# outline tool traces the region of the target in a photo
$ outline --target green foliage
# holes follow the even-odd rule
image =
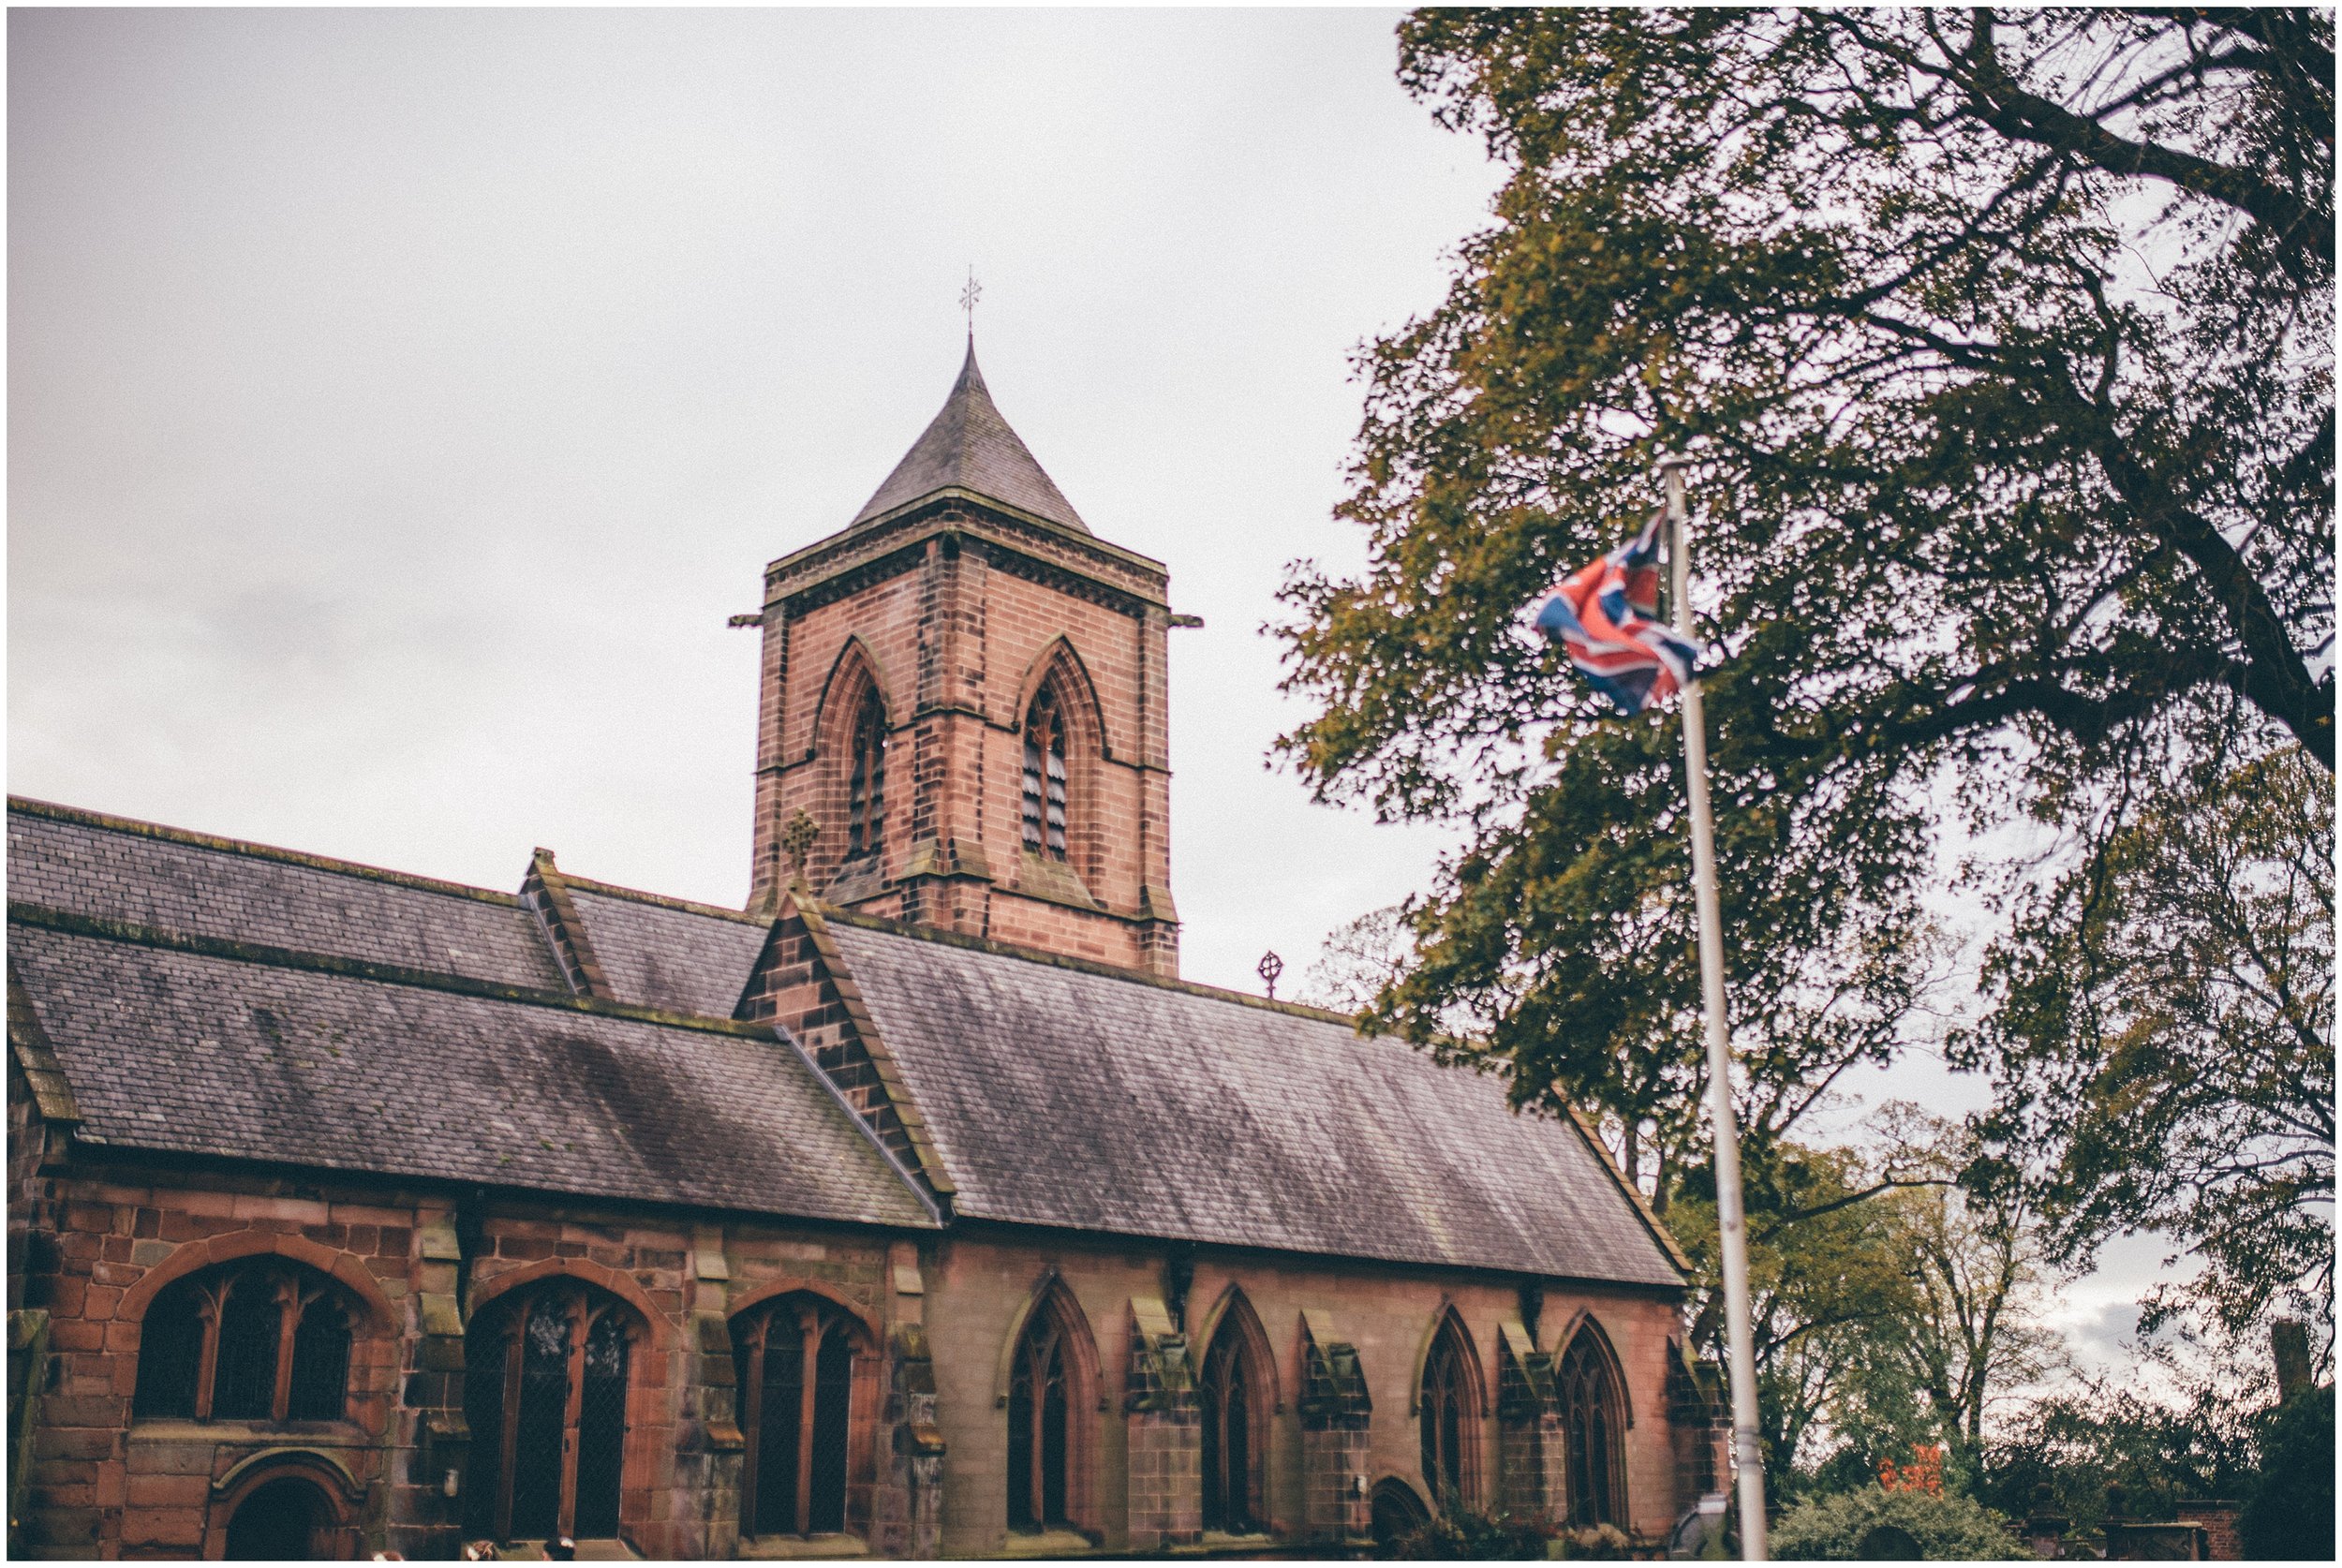
[[[1367,411],[1343,515],[1366,531],[1369,565],[1355,578],[1297,564],[1284,589],[1287,687],[1317,708],[1280,747],[1322,796],[1362,799],[1384,817],[1454,820],[1468,838],[1410,913],[1415,961],[1377,997],[1369,1024],[1505,1067],[1515,1097],[1598,1106],[1668,1174],[1695,1146],[1703,1082],[1677,728],[1670,714],[1620,721],[1517,623],[1519,612],[1562,574],[1618,543],[1649,501],[1653,456],[1700,440],[1699,623],[1726,657],[1707,684],[1730,984],[1751,1143],[1780,1136],[1849,1068],[1893,1052],[1929,962],[1917,895],[1933,874],[1940,787],[1958,783],[1981,824],[2164,777],[2171,721],[2224,691],[2331,768],[2334,684],[2312,658],[2332,629],[2332,21],[2326,12],[1423,10],[1401,26],[1401,80],[1445,125],[1480,133],[1510,176],[1442,306],[1366,352]]]
[[[2017,1196],[1976,1197],[1955,1182],[1974,1148],[1962,1128],[1897,1103],[1875,1118],[1871,1140],[1887,1157],[1782,1140],[1757,1149],[1746,1167],[1753,1336],[1768,1481],[1777,1497],[1793,1498],[1873,1485],[1881,1457],[1907,1459],[1913,1444],[1947,1444],[1956,1474],[1972,1470],[1990,1410],[2057,1364],[2058,1339],[2041,1323],[2042,1296],[2032,1216]],[[1669,1209],[1670,1227],[1694,1259],[1698,1287],[1692,1339],[1720,1355],[1722,1311],[1712,1198],[1702,1169],[1688,1173]]]
[[[2335,1556],[2335,1392],[2332,1383],[2302,1390],[2279,1407],[2266,1421],[2260,1437],[2261,1467],[2239,1522],[2245,1555],[2257,1560],[2332,1561]]]
[[[2184,1305],[2203,1306],[2226,1333],[2243,1334],[2275,1308],[2330,1322],[2334,1269],[2335,1116],[2334,779],[2293,748],[2239,761],[2210,747],[2158,800],[2109,820],[2080,865],[2029,900],[1985,966],[2001,1005],[1956,1055],[1994,1070],[2002,1090],[1991,1130],[2009,1148],[2053,1152],[2045,1193],[2061,1258],[2084,1263],[2101,1238],[2115,1232],[2158,1229],[2196,1251],[2208,1265],[2190,1283],[2150,1303],[2149,1330]]]
[[[2169,1520],[2183,1499],[2240,1496],[2255,1472],[2257,1458],[2250,1423],[2214,1381],[2186,1378],[2175,1395],[2162,1399],[2144,1396],[2127,1381],[2093,1375],[2030,1405],[1986,1448],[1974,1488],[1980,1500],[2016,1517],[2040,1509],[2068,1518],[2072,1534],[2087,1535],[2100,1529],[2109,1512],[2109,1491],[2119,1488],[2128,1517]],[[2170,1367],[2168,1357],[2149,1356],[2145,1361]]]
[[[1446,1561],[1544,1561],[1551,1554],[1550,1546],[1561,1537],[1555,1528],[1545,1523],[1452,1505],[1436,1513],[1399,1538],[1381,1555],[1399,1560]]]
[[[1519,1561],[1579,1560],[1623,1561],[1633,1557],[1633,1543],[1625,1533],[1608,1524],[1572,1530],[1540,1520],[1519,1518],[1504,1513],[1486,1513],[1452,1504],[1395,1541],[1378,1556],[1400,1560],[1442,1561]]]
[[[1859,1560],[1867,1556],[1862,1542],[1871,1531],[1888,1525],[1907,1531],[1919,1544],[1922,1560],[2014,1560],[2030,1558],[2004,1516],[1965,1497],[1913,1491],[1887,1491],[1875,1486],[1816,1499],[1786,1512],[1770,1536],[1772,1557],[1782,1561]]]

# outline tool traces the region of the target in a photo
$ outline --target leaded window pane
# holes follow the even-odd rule
[[[574,1533],[591,1537],[615,1536],[618,1531],[630,1348],[625,1329],[615,1310],[605,1310],[593,1322],[586,1342],[580,1408]]]
[[[197,1391],[205,1329],[199,1291],[191,1282],[173,1285],[159,1295],[143,1319],[133,1411],[134,1416],[193,1419],[197,1406]]]
[[[572,1327],[572,1299],[546,1291],[530,1301],[522,1335],[522,1363],[511,1488],[511,1534],[515,1537],[542,1538],[557,1534]]]
[[[277,1279],[255,1271],[233,1278],[221,1310],[211,1413],[213,1419],[265,1421],[273,1418],[283,1309]]]
[[[845,1528],[846,1484],[852,1362],[852,1348],[842,1322],[832,1320],[823,1337],[816,1361],[816,1382],[812,1418],[808,1531],[816,1534],[839,1531]]]
[[[805,1340],[802,1327],[793,1309],[776,1309],[765,1330],[759,1436],[756,1533],[798,1533],[797,1487],[802,1436]]]
[[[331,1295],[319,1294],[306,1303],[295,1331],[288,1406],[289,1420],[335,1420],[344,1415],[351,1346],[351,1329],[347,1312]]]

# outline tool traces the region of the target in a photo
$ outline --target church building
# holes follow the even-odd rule
[[[1510,1110],[1502,1086],[1319,1011],[1181,981],[1170,869],[1166,569],[1094,535],[994,407],[971,351],[942,409],[856,517],[765,569],[750,901],[724,909],[590,880],[537,849],[512,891],[478,888],[22,798],[8,803],[10,1550],[24,1557],[450,1557],[482,1540],[515,1555],[568,1536],[581,1557],[1364,1556],[1442,1508],[1622,1532],[1654,1546],[1720,1483],[1712,1378],[1685,1350],[1686,1260],[1581,1122]]]

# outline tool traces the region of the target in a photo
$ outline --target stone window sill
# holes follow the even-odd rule
[[[1000,1555],[1009,1558],[1034,1558],[1050,1559],[1092,1556],[1100,1550],[1088,1536],[1071,1530],[1051,1530],[1039,1531],[1010,1531]]]
[[[743,1560],[837,1560],[868,1556],[868,1546],[862,1538],[849,1534],[838,1533],[802,1537],[783,1535],[742,1537],[736,1554]]]

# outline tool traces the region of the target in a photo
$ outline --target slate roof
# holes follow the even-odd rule
[[[1086,535],[1089,531],[994,405],[977,365],[971,337],[964,364],[943,407],[853,520],[855,525],[943,489],[957,487],[1003,502]]]
[[[570,894],[606,979],[621,1002],[712,1017],[732,1017],[768,933],[768,922],[568,878]]]
[[[789,1046],[743,1026],[693,1027],[406,984],[11,923],[8,957],[80,1105],[82,1137],[109,1145],[895,1226],[933,1223],[907,1186]]]
[[[11,1033],[44,1037],[89,1140],[131,1147],[887,1225],[934,1223],[907,1181],[792,1046],[729,1015],[754,953],[717,960],[740,975],[714,983],[683,954],[662,969],[629,939],[668,919],[761,943],[763,929],[583,892],[633,918],[604,923],[619,968],[645,1006],[707,1015],[698,1022],[571,998],[540,927],[514,896],[13,798],[7,810]]]
[[[766,924],[724,910],[564,877],[615,1002],[571,998],[533,916],[513,896],[12,798],[9,812],[11,1036],[78,1107],[82,1137],[133,1147],[883,1225],[934,1224],[918,1194],[793,1048],[731,1014],[764,942]],[[942,1162],[959,1213],[979,1219],[1441,1265],[1679,1287],[1666,1245],[1593,1146],[1572,1122],[1512,1114],[1495,1079],[1444,1067],[1401,1043],[1358,1038],[1344,1022],[1209,990],[832,914],[826,930]]]
[[[1401,1042],[1362,1038],[1344,1023],[1210,993],[919,936],[832,915],[827,926],[956,1187],[956,1212],[1001,1220],[1425,1264],[1675,1286],[1683,1279],[1602,1158],[1572,1122],[1510,1111],[1498,1079],[1440,1065]]]
[[[189,934],[324,954],[541,989],[567,989],[535,919],[512,895],[399,874],[12,797],[7,811],[7,897],[57,910]]]

